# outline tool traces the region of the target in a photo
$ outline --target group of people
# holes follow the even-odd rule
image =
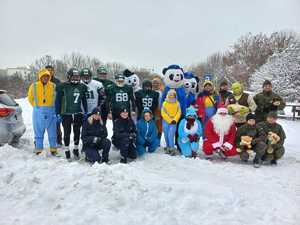
[[[163,70],[163,76],[156,76],[151,80],[144,80],[139,88],[139,79],[137,75],[128,70],[116,75],[114,82],[107,78],[108,72],[104,66],[98,67],[96,78],[89,68],[84,68],[80,71],[75,68],[68,69],[66,82],[60,82],[55,76],[54,66],[49,65],[38,72],[38,80],[31,85],[28,92],[28,99],[33,108],[33,124],[35,139],[35,153],[39,154],[44,150],[43,139],[47,130],[51,154],[57,155],[61,146],[68,161],[80,159],[80,153],[85,153],[85,159],[90,162],[109,163],[109,154],[112,143],[120,152],[120,163],[127,163],[129,159],[134,159],[148,152],[153,153],[160,146],[163,133],[165,141],[164,151],[169,155],[181,154],[186,157],[197,157],[201,148],[208,159],[215,154],[223,159],[237,155],[246,163],[254,154],[253,165],[258,167],[265,161],[275,165],[284,153],[285,134],[283,129],[277,122],[277,111],[284,109],[285,105],[283,99],[272,91],[272,84],[267,79],[263,84],[263,91],[253,97],[244,91],[242,85],[237,82],[232,84],[231,89],[226,81],[221,82],[218,91],[214,86],[213,81],[208,77],[204,79],[201,92],[198,78],[191,72],[184,72],[182,68],[177,65],[171,65]],[[110,141],[108,137],[107,119],[111,119],[113,123],[113,135]],[[73,148],[70,147],[70,137],[73,129]],[[82,151],[79,151],[79,144],[82,139]],[[63,128],[63,137],[62,139],[61,123]],[[201,139],[204,143],[200,148]]]

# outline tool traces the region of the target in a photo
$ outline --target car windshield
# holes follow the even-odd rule
[[[0,95],[0,103],[1,103],[8,106],[14,106],[18,105],[13,98],[8,95],[5,93],[1,94]]]

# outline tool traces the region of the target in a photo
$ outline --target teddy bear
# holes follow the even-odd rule
[[[274,150],[273,151],[272,145],[277,144],[280,140],[280,138],[276,133],[272,132],[268,132],[268,138],[267,136],[268,144],[267,153],[272,154]]]
[[[253,139],[252,137],[248,136],[241,136],[241,140],[240,144],[243,149],[238,148],[237,150],[238,152],[242,152],[243,150],[247,150],[247,151],[252,149],[252,147],[251,143]]]

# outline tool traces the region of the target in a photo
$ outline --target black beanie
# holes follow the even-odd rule
[[[278,115],[276,111],[272,111],[268,113],[267,116],[268,117],[274,118],[277,119],[278,117]]]
[[[225,80],[220,83],[220,87],[223,86],[229,85],[227,84],[229,83]]]
[[[257,120],[256,119],[256,118],[255,114],[251,113],[249,113],[246,118],[247,121],[251,119]]]
[[[267,85],[272,85],[271,81],[269,80],[265,80],[263,84],[263,87]]]

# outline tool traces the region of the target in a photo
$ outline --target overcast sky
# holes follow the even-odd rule
[[[178,0],[151,0],[146,1],[138,0],[52,0],[0,0],[0,68],[20,66],[32,63],[37,58],[43,55],[48,54],[59,57],[66,53],[74,51],[98,57],[102,61],[106,62],[115,61],[121,62],[129,66],[143,66],[160,71],[161,67],[170,64],[188,65],[202,61],[211,54],[217,51],[225,51],[237,38],[248,32],[256,33],[263,32],[268,33],[281,30],[293,30],[300,33],[300,0]]]

